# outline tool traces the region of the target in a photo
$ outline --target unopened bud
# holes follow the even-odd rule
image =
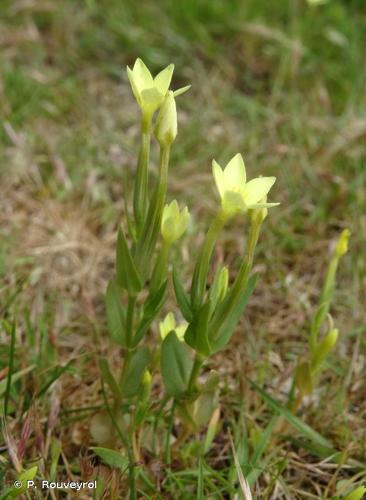
[[[157,118],[155,126],[154,131],[155,136],[161,147],[169,147],[174,141],[176,137],[177,133],[177,116],[176,105],[173,92],[169,91],[162,105]]]

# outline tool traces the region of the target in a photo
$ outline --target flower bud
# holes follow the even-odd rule
[[[151,373],[147,370],[145,370],[141,382],[142,389],[140,397],[141,397],[141,401],[146,402],[149,400],[151,391],[152,383],[152,378]]]
[[[229,273],[228,267],[224,266],[221,271],[218,279],[217,296],[218,303],[221,303],[224,298],[225,298],[227,291],[228,287]]]
[[[177,133],[177,114],[175,101],[173,92],[169,91],[160,109],[156,122],[155,126],[154,131],[155,136],[161,147],[168,147],[172,144],[176,137]]]
[[[225,266],[217,269],[211,288],[210,293],[210,297],[212,301],[212,305],[213,309],[224,300],[228,290],[229,272],[228,267]]]
[[[347,253],[348,249],[348,243],[350,235],[350,231],[348,229],[344,229],[346,230],[343,230],[339,238],[336,246],[335,251],[336,256],[340,257]]]
[[[337,341],[338,337],[338,329],[333,328],[325,337],[316,347],[314,351],[314,354],[311,361],[311,369],[313,373],[318,370],[323,362],[329,354],[335,345]]]
[[[169,245],[173,243],[181,237],[186,230],[189,224],[190,220],[190,215],[186,206],[182,211],[179,211],[179,207],[177,201],[175,200],[169,204],[165,205],[163,212],[162,218],[161,231],[164,241]]]

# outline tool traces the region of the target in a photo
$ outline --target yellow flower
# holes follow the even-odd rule
[[[223,171],[219,165],[214,159],[212,164],[214,179],[221,198],[222,208],[223,213],[226,217],[230,217],[240,212],[245,212],[249,209],[265,208],[278,205],[278,203],[270,203],[262,202],[273,185],[276,181],[276,177],[259,177],[246,182],[246,171],[243,159],[241,155],[237,153],[229,162]]]
[[[178,205],[176,199],[169,204],[170,205],[166,204],[164,208],[162,218],[161,231],[164,241],[168,244],[172,244],[181,237],[186,230],[189,224],[190,220],[190,215],[186,206],[181,212]]]
[[[132,71],[127,65],[127,74],[135,97],[143,112],[151,116],[162,104],[168,91],[174,69],[174,65],[172,63],[163,70],[154,78],[152,76],[149,70],[140,58],[135,61]]]
[[[172,312],[169,312],[163,321],[159,323],[159,328],[160,334],[162,341],[171,331],[175,331],[176,334],[179,340],[183,341],[185,332],[188,326],[188,322],[184,322],[177,327],[174,316]]]
[[[169,91],[162,105],[158,115],[154,129],[155,136],[161,147],[169,147],[175,139],[177,134],[177,114],[175,101],[173,92]]]

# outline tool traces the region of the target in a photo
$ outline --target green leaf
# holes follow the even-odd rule
[[[51,445],[51,455],[50,478],[53,482],[54,481],[56,477],[58,464],[60,455],[61,455],[62,447],[61,443],[58,439],[54,438],[52,438]]]
[[[122,228],[120,228],[118,232],[117,244],[116,265],[117,281],[120,286],[125,289],[131,294],[137,294],[141,289],[143,285],[140,277],[138,273],[133,259],[128,248],[127,242]]]
[[[140,390],[142,377],[150,361],[150,353],[149,348],[145,346],[140,348],[135,352],[131,358],[126,374],[123,385],[121,389],[123,396],[130,398],[136,396]]]
[[[228,343],[247,304],[255,288],[257,278],[257,274],[253,274],[249,279],[245,290],[242,295],[241,294],[233,307],[231,312],[220,327],[213,340],[210,337],[212,351],[216,352],[224,347]],[[224,301],[219,308],[220,311],[225,311],[226,303],[228,302]]]
[[[283,416],[287,422],[300,432],[304,436],[315,444],[328,449],[329,456],[338,452],[333,448],[331,443],[320,434],[294,415],[286,408],[279,403],[266,393],[265,391],[252,381],[248,379],[250,383],[257,392],[261,395],[263,399],[271,409]]]
[[[108,385],[111,390],[114,397],[119,402],[122,398],[122,394],[120,389],[114,377],[109,368],[109,366],[108,361],[104,358],[100,358],[99,363],[100,368],[103,379],[107,385]]]
[[[167,393],[171,396],[178,398],[184,394],[187,390],[193,363],[188,350],[184,343],[179,340],[175,332],[171,331],[165,338],[162,344],[161,351],[161,369],[163,380]]]
[[[363,498],[366,493],[366,487],[360,486],[351,492],[347,494],[344,498],[344,500],[360,500]]]
[[[333,328],[325,337],[322,341],[317,344],[314,349],[312,354],[311,365],[311,371],[315,372],[320,369],[322,364],[332,350],[336,343],[338,338],[338,329]]]
[[[211,309],[211,300],[208,300],[200,309],[195,315],[188,327],[184,337],[187,344],[191,347],[197,352],[203,356],[208,357],[211,353],[211,348],[209,343],[208,334],[208,326]]]
[[[185,291],[181,282],[178,272],[174,266],[173,271],[173,282],[176,298],[180,309],[184,318],[189,322],[191,321],[192,317],[192,313],[188,294]]]
[[[119,470],[125,471],[129,465],[129,461],[127,457],[123,455],[119,452],[108,448],[98,447],[91,447],[90,449],[97,455],[100,457],[105,464],[112,468],[121,469]]]
[[[262,471],[260,460],[264,452],[270,444],[271,439],[273,430],[277,422],[279,417],[277,416],[272,417],[267,426],[261,434],[259,439],[256,445],[253,453],[250,460],[250,464],[244,468],[243,472],[250,486],[253,486]]]
[[[211,299],[212,307],[213,312],[219,304],[223,301],[227,293],[228,285],[228,268],[220,265],[217,268],[209,293],[209,298]]]
[[[113,340],[121,346],[126,347],[125,317],[121,302],[121,295],[120,290],[115,280],[111,280],[108,285],[105,297],[106,312],[107,316],[108,328],[110,334]]]
[[[310,347],[312,351],[315,347],[317,342],[318,333],[323,323],[327,316],[329,309],[330,303],[328,302],[320,304],[313,318],[311,326],[310,343]]]
[[[16,498],[24,493],[28,490],[27,485],[27,481],[32,481],[34,478],[37,472],[38,467],[34,466],[29,469],[25,470],[19,474],[17,478],[19,482],[20,480],[21,486],[18,488],[12,487],[8,494],[8,497],[12,498]]]
[[[133,347],[137,346],[154,319],[156,318],[160,310],[164,303],[167,284],[166,280],[162,285],[154,294],[149,296],[145,304],[142,318],[139,323],[136,333],[133,339]]]

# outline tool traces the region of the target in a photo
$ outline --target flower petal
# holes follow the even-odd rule
[[[224,171],[225,190],[238,190],[245,185],[246,179],[246,172],[244,162],[242,156],[238,153],[230,160],[226,167]]]
[[[274,177],[259,177],[254,179],[253,179],[246,184],[243,191],[243,195],[244,201],[247,206],[254,205],[265,197],[277,179]]]
[[[162,103],[164,98],[156,88],[152,87],[141,91],[141,97],[142,105],[145,111],[152,114],[157,110]]]
[[[222,206],[224,213],[229,217],[239,212],[245,212],[247,208],[246,204],[245,204],[242,196],[239,192],[233,191],[225,191],[223,199]]]
[[[133,69],[134,78],[135,82],[137,88],[140,93],[145,89],[153,87],[153,79],[151,74],[149,70],[139,57],[135,62]]]
[[[130,82],[131,87],[136,100],[141,107],[141,97],[138,89],[136,85],[134,74],[132,70],[127,66],[127,72],[128,78]]]
[[[163,96],[165,96],[169,88],[172,76],[174,69],[174,64],[170,64],[157,75],[154,80],[154,85]]]

